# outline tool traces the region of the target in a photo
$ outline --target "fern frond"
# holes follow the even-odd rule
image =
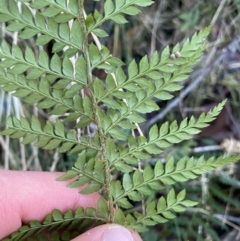
[[[107,107],[112,109],[110,115],[108,122],[112,122],[104,130],[105,135],[109,134],[118,139],[114,132],[121,133],[121,128],[126,129],[132,129],[136,127],[130,122],[140,123],[146,120],[138,114],[153,112],[159,109],[158,105],[152,100],[155,98],[162,100],[169,100],[174,96],[168,92],[178,91],[183,87],[177,83],[186,79],[191,71],[190,67],[198,61],[203,51],[203,47],[205,44],[205,39],[209,31],[208,27],[207,29],[200,31],[198,35],[194,35],[192,39],[188,41],[188,45],[183,45],[182,49],[178,44],[173,49],[184,53],[182,58],[175,60],[171,60],[169,48],[166,48],[163,52],[160,59],[156,52],[149,60],[146,56],[142,58],[138,66],[135,61],[131,62],[128,68],[128,78],[120,67],[115,71],[116,78],[113,77],[112,74],[108,74],[106,80],[106,85],[104,86],[102,81],[98,80],[94,81],[93,86],[94,93],[97,98],[98,103],[104,103]],[[124,97],[125,101],[121,101]]]
[[[103,164],[101,160],[97,159],[93,159],[88,160],[86,153],[87,152],[82,152],[79,156],[72,169],[68,171],[63,175],[59,178],[56,180],[60,181],[64,181],[77,177],[79,178],[75,180],[68,184],[69,187],[73,188],[82,186],[88,183],[88,186],[81,190],[82,195],[83,194],[88,194],[97,191],[101,190],[104,184],[105,178],[105,176]]]
[[[32,0],[21,0],[21,2],[28,3],[31,8],[36,10],[41,9],[42,11],[43,16],[49,17],[53,17],[58,18],[54,21],[59,22],[68,21],[74,18],[78,18],[78,1],[76,0],[72,0],[69,2],[66,0],[59,1],[45,0],[40,1]],[[64,14],[64,15],[61,14],[65,13]]]
[[[101,198],[98,203],[98,211],[93,208],[88,208],[87,207],[85,211],[82,207],[78,207],[75,211],[69,210],[65,213],[61,213],[60,211],[55,209],[52,213],[48,215],[42,223],[38,221],[32,221],[27,225],[22,226],[18,231],[12,233],[11,237],[3,239],[2,241],[25,241],[52,240],[69,240],[77,236],[93,226],[97,226],[107,222],[108,218],[108,211],[106,202]]]
[[[79,91],[87,84],[86,62],[82,56],[77,59],[74,67],[68,57],[64,57],[63,61],[55,54],[50,60],[44,51],[41,51],[36,62],[34,52],[30,48],[26,48],[25,54],[23,55],[20,48],[16,45],[13,45],[11,50],[7,43],[3,41],[0,51],[0,57],[4,59],[4,61],[0,62],[0,66],[6,69],[0,69],[0,88],[4,90],[13,92],[13,95],[19,97],[23,97],[23,100],[29,103],[38,103],[38,107],[47,109],[52,108],[50,112],[51,114],[60,115],[70,111],[71,115],[65,120],[70,121],[75,120],[82,116],[85,116],[84,125],[78,124],[78,127],[82,127],[87,125],[93,120],[92,116],[93,114],[90,99],[86,95],[82,100],[79,95]],[[23,75],[27,70],[27,75]],[[67,86],[71,83],[70,87]]]
[[[42,77],[39,81],[35,80],[28,80],[22,75],[14,75],[6,72],[0,67],[0,89],[11,93],[12,95],[23,99],[23,101],[31,104],[36,103],[38,108],[49,109],[49,113],[57,115],[65,114],[67,112],[71,114],[66,118],[66,121],[72,121],[77,119],[82,116],[86,116],[86,112],[84,111],[83,100],[77,93],[80,85],[73,85],[68,89],[62,89],[66,84],[63,79],[57,82],[51,90],[50,86],[49,79]],[[92,122],[91,116],[87,117]]]
[[[66,22],[74,18],[76,13],[74,13],[74,16],[66,12],[62,13],[60,8],[59,14],[54,19],[50,18],[55,15],[54,7],[50,7],[48,11],[46,10],[45,14],[40,11],[41,5],[48,4],[53,1],[41,1],[42,3],[38,4],[34,0],[33,6],[37,7],[34,14],[25,3],[20,3],[21,13],[19,10],[17,3],[13,0],[5,1],[7,0],[1,0],[0,3],[1,8],[0,11],[0,22],[8,21],[10,23],[6,29],[9,31],[21,31],[19,37],[23,39],[28,39],[37,35],[37,34],[41,34],[36,40],[36,46],[44,45],[48,43],[52,40],[55,40],[57,42],[54,46],[54,52],[58,52],[62,50],[65,46],[69,46],[72,50],[70,50],[76,54],[78,50],[82,49],[83,39],[83,32],[79,25],[78,20],[74,20],[71,30]],[[63,4],[55,3],[56,6],[64,8],[70,10],[67,6],[72,6],[72,10],[76,8],[76,1],[66,6],[66,1],[64,1]],[[49,17],[47,21],[46,20],[47,17]]]
[[[107,20],[111,20],[119,24],[123,24],[127,22],[128,21],[124,18],[123,14],[132,15],[137,15],[141,11],[133,5],[142,7],[151,5],[154,2],[150,0],[114,0],[116,1],[110,0],[106,0],[104,4],[104,16],[97,11],[95,10],[94,14],[93,15],[91,14],[87,16],[86,20],[86,24],[88,28],[88,33],[92,32],[98,36],[101,37],[107,36],[107,33],[101,29],[97,28],[101,25]]]
[[[35,146],[48,150],[59,148],[59,152],[70,152],[68,153],[73,154],[79,153],[86,149],[91,149],[96,153],[99,149],[99,144],[96,140],[89,144],[89,137],[84,137],[78,141],[77,135],[75,130],[69,130],[66,135],[63,123],[59,120],[54,124],[49,121],[47,121],[46,125],[42,128],[40,121],[33,115],[30,123],[26,118],[22,117],[20,120],[15,117],[9,117],[7,121],[8,128],[0,133],[3,135],[6,135],[12,138],[23,138],[22,144],[28,144],[36,140]]]
[[[37,61],[33,50],[27,47],[23,56],[22,51],[17,45],[13,44],[11,48],[9,46],[4,40],[1,45],[0,52],[0,58],[4,59],[0,66],[6,68],[9,73],[16,74],[21,74],[28,70],[28,72],[26,75],[26,79],[36,79],[40,77],[44,74],[52,82],[58,78],[60,78],[64,80],[66,87],[70,82],[75,82],[79,84],[79,91],[87,82],[86,75],[86,63],[83,57],[81,56],[77,59],[75,67],[67,56],[64,57],[63,60],[56,54],[50,59],[45,51],[40,51]],[[75,68],[76,73],[73,72]]]
[[[99,98],[99,102],[100,102],[112,95],[117,97],[117,95],[120,91],[120,89],[131,90],[131,92],[136,91],[136,86],[140,85],[148,88],[148,82],[149,84],[148,78],[154,80],[155,84],[155,91],[165,84],[167,88],[170,83],[176,83],[182,81],[187,78],[189,73],[192,71],[190,67],[197,63],[199,59],[202,54],[204,48],[207,35],[209,34],[210,28],[205,28],[205,29],[194,35],[192,39],[188,39],[186,44],[181,48],[178,43],[173,49],[173,51],[178,51],[181,55],[180,59],[172,60],[170,56],[170,50],[167,46],[163,51],[160,58],[158,53],[156,51],[153,55],[149,60],[146,56],[142,58],[138,66],[135,60],[130,63],[128,67],[128,79],[127,77],[121,68],[118,68],[116,72],[116,83],[115,87],[107,91]],[[157,98],[157,93],[155,93],[155,97]],[[120,99],[122,96],[120,93]],[[170,91],[172,89],[169,87]],[[129,85],[133,85],[132,87]]]
[[[100,51],[97,46],[95,44],[91,43],[89,47],[89,53],[91,68],[92,72],[95,68],[100,69],[102,69],[106,71],[111,73],[116,71],[116,68],[121,66],[125,64],[118,58],[112,56],[109,50],[105,46],[101,46],[101,47]]]
[[[118,209],[115,216],[115,222],[126,226],[134,229],[139,232],[147,231],[144,226],[152,226],[158,223],[164,223],[176,217],[173,212],[181,212],[185,211],[187,207],[195,206],[198,203],[188,200],[184,200],[186,193],[184,189],[176,195],[174,190],[172,188],[166,198],[162,197],[156,202],[154,201],[148,204],[146,208],[146,214],[144,215],[138,212],[134,212],[134,216],[129,214],[123,219],[124,215],[121,209]]]
[[[210,30],[206,28],[185,41],[183,45],[178,44],[170,51],[169,47],[165,48],[161,55],[156,52],[149,58],[145,55],[138,64],[134,59],[125,70],[121,67],[124,63],[119,59],[112,56],[109,50],[97,43],[95,35],[103,38],[108,34],[100,27],[107,19],[123,25],[127,20],[123,15],[137,15],[140,11],[139,7],[149,6],[154,2],[150,0],[105,0],[103,6],[103,14],[96,11],[85,19],[84,0],[0,0],[0,22],[6,23],[6,30],[19,33],[18,36],[24,41],[31,38],[36,46],[42,46],[51,42],[53,56],[49,57],[48,53],[44,51],[35,52],[29,47],[24,48],[2,41],[0,48],[0,89],[7,91],[29,103],[48,110],[51,115],[64,115],[63,120],[58,119],[55,123],[48,121],[42,126],[39,120],[33,116],[30,121],[25,118],[8,117],[8,128],[0,134],[20,139],[24,145],[34,142],[36,146],[48,150],[58,149],[59,153],[79,154],[73,167],[57,180],[62,181],[70,180],[68,187],[81,187],[81,193],[86,194],[98,191],[103,197],[99,200],[97,210],[90,208],[84,209],[80,207],[75,211],[69,210],[65,215],[57,210],[47,216],[43,223],[36,221],[22,227],[7,240],[34,240],[33,235],[38,240],[68,240],[91,227],[108,222],[121,224],[140,232],[153,225],[166,222],[176,217],[175,213],[181,212],[197,203],[185,199],[185,189],[176,195],[173,189],[165,196],[148,204],[144,213],[137,212],[125,214],[122,210],[132,208],[134,202],[139,202],[160,190],[179,182],[184,182],[223,165],[238,160],[240,156],[224,157],[204,159],[184,158],[176,162],[170,157],[164,165],[159,159],[154,167],[147,166],[136,169],[138,162],[149,158],[154,154],[160,154],[164,149],[176,143],[189,139],[216,118],[225,104],[225,100],[207,114],[202,114],[197,121],[193,118],[185,119],[178,125],[176,121],[170,124],[166,122],[159,129],[156,124],[150,129],[148,137],[130,137],[131,132],[136,128],[135,124],[146,120],[140,115],[160,109],[154,99],[168,100],[173,97],[172,93],[182,88],[181,82],[187,78],[203,52],[206,38]],[[92,137],[84,135],[77,136],[77,128],[88,127],[92,123],[96,124],[96,131]],[[103,69],[107,75],[104,81],[94,75],[94,69]],[[68,130],[64,123],[75,121],[75,129]],[[118,181],[114,175],[117,169],[123,172]],[[91,33],[96,43],[89,43]],[[126,145],[119,144],[118,140],[125,141]],[[228,201],[225,195],[219,197]]]
[[[142,174],[138,169],[131,175],[126,173],[124,174],[122,183],[122,185],[120,181],[114,181],[112,185],[112,190],[114,201],[117,204],[122,207],[126,206],[121,205],[122,202],[121,199],[126,200],[127,196],[130,200],[137,201],[141,200],[141,195],[150,195],[152,192],[152,190],[158,190],[162,189],[167,185],[172,185],[178,182],[184,182],[191,179],[194,179],[198,176],[215,169],[216,168],[230,163],[234,161],[238,161],[240,159],[240,155],[235,156],[225,157],[220,156],[216,160],[212,157],[205,161],[203,156],[196,160],[193,158],[187,160],[187,158],[183,158],[175,164],[173,157],[167,160],[165,165],[163,165],[160,159],[156,164],[153,171],[149,165],[145,167]]]
[[[178,126],[176,120],[170,124],[166,122],[158,129],[157,125],[155,125],[150,129],[149,134],[149,140],[142,136],[135,139],[133,137],[128,139],[128,148],[125,148],[117,154],[115,154],[115,160],[111,160],[110,166],[121,166],[123,162],[130,164],[136,164],[138,161],[138,159],[148,159],[153,154],[160,154],[163,150],[165,148],[169,147],[174,144],[181,142],[185,140],[189,140],[194,135],[200,133],[201,129],[208,126],[210,122],[215,119],[222,109],[226,101],[224,101],[219,104],[212,110],[210,110],[207,114],[203,113],[200,116],[196,121],[192,116],[189,121],[186,117]],[[110,153],[112,148],[108,148]],[[108,118],[104,118],[105,120]]]

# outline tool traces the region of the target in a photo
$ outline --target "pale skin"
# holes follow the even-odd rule
[[[75,209],[79,206],[85,207],[92,207],[96,208],[99,197],[97,193],[86,195],[79,194],[76,188],[72,189],[66,187],[66,182],[60,182],[54,181],[63,173],[37,172],[9,171],[2,171],[0,173],[0,240],[18,229],[23,223],[27,223],[31,220],[36,220],[43,221],[46,215],[56,209],[65,212],[70,209]],[[113,240],[118,241],[142,241],[139,235],[135,232],[114,224],[106,224],[92,229],[74,239],[74,241],[109,241]]]

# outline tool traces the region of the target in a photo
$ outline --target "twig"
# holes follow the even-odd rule
[[[161,10],[160,6],[163,4],[160,4],[157,12],[155,15],[153,22],[152,32],[151,43],[150,56],[153,55],[154,51],[155,53],[156,45],[156,40],[157,40],[155,36],[157,36],[157,30],[159,26],[160,12],[161,14],[160,10]]]
[[[211,22],[210,25],[213,26],[214,25],[216,21],[219,16],[219,15],[223,8],[225,3],[226,3],[227,0],[222,0],[219,5],[217,11],[215,13],[214,17],[213,17]]]
[[[10,144],[9,136],[6,136],[5,138],[5,142],[6,148],[4,154],[4,167],[7,171],[9,168],[9,161],[10,151],[9,153],[10,148],[9,144]],[[8,92],[6,99],[6,115],[9,116],[11,112],[11,97],[9,93]]]
[[[12,100],[15,112],[16,117],[17,117],[19,120],[21,116],[25,116],[24,115],[23,109],[21,103],[19,99],[13,96],[12,95]],[[21,144],[22,137],[21,139],[20,137],[19,143],[20,149],[20,153],[22,168],[22,170],[26,171],[27,169],[26,157],[25,148],[23,144]]]
[[[59,161],[59,154],[57,151],[54,153],[53,160],[52,164],[50,168],[50,172],[52,172],[56,171],[56,167]]]
[[[35,170],[42,171],[42,169],[38,155],[38,151],[39,151],[38,147],[36,147],[32,144],[34,143],[31,143],[32,152],[34,157],[34,160]],[[36,106],[34,106],[33,109],[34,115],[37,116],[38,116],[38,110]]]
[[[0,142],[1,146],[6,154],[7,153],[8,153],[8,157],[7,161],[8,159],[9,161],[6,162],[4,162],[4,169],[8,170],[9,168],[9,163],[10,160],[11,165],[14,167],[18,166],[17,165],[17,163],[12,153],[11,154],[11,149],[10,151],[9,146],[3,138],[4,137],[0,136]]]
[[[222,146],[218,145],[213,145],[211,146],[196,147],[194,148],[192,150],[193,153],[208,152],[211,151],[222,150],[223,148]]]

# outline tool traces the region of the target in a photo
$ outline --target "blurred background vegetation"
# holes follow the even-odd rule
[[[144,55],[150,56],[156,51],[160,52],[168,45],[172,48],[177,42],[181,43],[198,30],[210,25],[212,26],[205,53],[199,64],[195,66],[192,75],[185,81],[183,90],[176,94],[176,98],[167,102],[158,102],[161,110],[145,117],[147,121],[141,127],[145,134],[154,123],[160,124],[167,120],[180,122],[184,117],[192,115],[199,116],[201,112],[205,112],[224,99],[228,98],[228,103],[216,121],[208,128],[204,129],[202,133],[191,140],[171,148],[161,155],[149,160],[150,164],[161,158],[162,159],[173,155],[177,161],[184,156],[209,156],[227,155],[240,152],[240,23],[240,0],[157,0],[149,9],[143,9],[141,14],[136,17],[128,17],[129,24],[120,26],[108,21],[103,27],[110,35],[106,38],[101,39],[102,44],[107,46],[113,54],[121,59],[127,64],[134,58],[139,61]],[[192,208],[172,221],[152,228],[149,232],[143,234],[143,239],[154,241],[218,240],[231,241],[240,240],[240,169],[237,163],[230,166],[217,170],[191,182],[176,185],[175,189],[186,188],[190,198],[200,202],[197,208]],[[65,171],[71,167],[76,157],[59,154],[55,151],[46,151],[40,150],[32,145],[24,146],[20,144],[19,140],[11,140],[7,137],[0,136],[0,169],[50,171]],[[28,117],[33,114],[44,120],[51,118],[43,111],[38,109],[34,106],[30,106],[13,97],[10,94],[0,91],[0,110],[1,130],[5,129],[6,116],[13,114],[17,116],[24,115]],[[86,10],[89,14],[96,8],[102,11],[104,1],[86,1]],[[3,24],[0,30],[0,38],[16,43],[17,33],[11,34],[6,31]],[[19,45],[30,45],[34,50],[38,51],[31,41],[19,41]],[[95,75],[103,79],[106,75],[102,72],[96,71]],[[156,192],[147,202],[165,193]],[[52,49],[50,44],[46,49]]]

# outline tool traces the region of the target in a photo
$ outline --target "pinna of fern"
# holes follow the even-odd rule
[[[25,118],[9,117],[7,122],[8,128],[0,133],[15,138],[21,138],[23,144],[34,143],[37,147],[49,150],[57,149],[60,153],[77,154],[78,157],[72,169],[57,180],[62,181],[73,179],[69,184],[70,188],[85,186],[80,193],[87,194],[98,191],[102,196],[97,210],[90,208],[84,210],[80,207],[74,211],[70,210],[63,215],[58,209],[48,215],[43,223],[35,221],[22,227],[7,240],[32,240],[32,234],[38,234],[37,238],[49,240],[43,233],[50,232],[50,240],[57,237],[66,240],[91,226],[109,222],[120,224],[140,232],[153,225],[166,222],[176,217],[176,213],[181,212],[197,203],[184,198],[186,194],[185,189],[176,194],[172,186],[177,182],[185,182],[222,165],[238,160],[239,156],[212,158],[206,160],[202,157],[198,159],[186,158],[176,161],[172,158],[167,159],[165,164],[160,160],[152,167],[143,163],[153,155],[159,155],[166,148],[190,138],[212,122],[220,112],[225,102],[225,100],[208,113],[201,115],[196,121],[193,117],[184,119],[178,126],[176,121],[170,124],[166,122],[159,129],[156,124],[150,130],[147,137],[140,135],[136,138],[131,136],[131,132],[138,128],[138,124],[145,122],[144,114],[159,110],[159,106],[155,103],[156,99],[163,101],[171,99],[174,93],[183,87],[181,83],[187,78],[202,54],[210,28],[206,28],[195,34],[182,45],[178,44],[171,51],[167,46],[160,55],[157,51],[150,57],[144,56],[138,64],[134,59],[125,69],[121,60],[112,56],[107,48],[89,40],[90,33],[102,38],[108,35],[101,27],[105,21],[112,20],[121,25],[127,21],[124,15],[135,15],[140,12],[139,7],[151,6],[152,0],[105,0],[104,5],[104,13],[95,12],[86,16],[84,10],[84,1],[50,0],[39,1],[29,0],[0,0],[0,21],[7,24],[6,30],[19,33],[18,38],[25,41],[31,38],[37,46],[43,46],[53,40],[52,57],[42,50],[37,53],[29,47],[23,48],[3,40],[0,47],[0,88],[30,104],[35,104],[38,108],[46,110],[49,115],[56,115],[62,118],[55,122],[47,121],[43,124],[37,117]],[[166,197],[162,196],[146,205],[144,212],[136,211],[132,213],[124,212],[131,209],[135,203],[143,200],[155,190],[163,190],[171,188]],[[96,124],[97,130],[92,136],[86,134],[78,135],[78,129],[88,127],[92,123]],[[107,75],[105,81],[93,75],[93,69],[103,69]],[[119,170],[121,174],[117,181],[113,174]],[[72,129],[67,128],[69,122],[76,124]],[[140,161],[145,168],[137,168]],[[64,227],[66,231],[62,234],[60,230]],[[173,53],[178,58],[172,58]],[[89,91],[84,95],[84,89]]]

